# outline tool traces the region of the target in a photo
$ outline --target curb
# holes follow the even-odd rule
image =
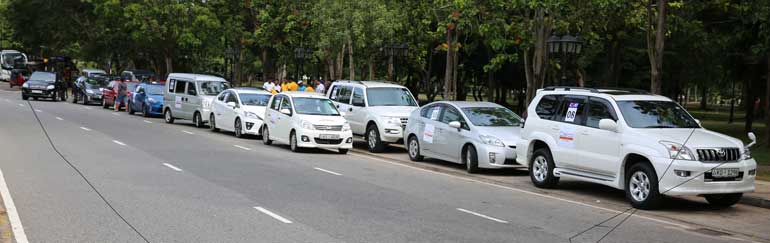
[[[770,199],[763,198],[744,195],[742,199],[738,202],[741,204],[758,207],[763,208],[770,209]]]

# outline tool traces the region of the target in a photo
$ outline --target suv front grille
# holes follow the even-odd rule
[[[341,125],[314,125],[314,127],[316,130],[329,131],[341,131],[343,126]]]
[[[698,149],[696,150],[699,160],[703,162],[717,162],[734,161],[738,161],[740,157],[740,148],[709,148],[707,149]]]

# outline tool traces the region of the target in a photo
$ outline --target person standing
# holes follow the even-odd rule
[[[315,80],[314,84],[316,87],[316,92],[320,93],[325,94],[326,91],[325,86],[322,81],[318,80]]]
[[[307,92],[315,92],[315,91],[312,85],[305,85],[303,82],[302,86],[305,86],[304,91]]]
[[[298,91],[305,91],[307,87],[303,81],[299,81],[298,84],[299,88],[298,86]]]
[[[274,85],[272,80],[266,80],[263,85],[263,89],[268,92],[272,92],[274,88]]]
[[[292,80],[291,79],[287,85],[288,90],[291,91],[298,91],[299,87],[299,86],[296,81]]]
[[[272,94],[276,94],[281,92],[282,90],[278,80],[276,79],[273,80],[273,84],[272,86],[273,88],[271,92]]]
[[[120,111],[120,106],[123,105],[125,106],[126,110],[128,110],[127,101],[126,103],[127,95],[127,84],[121,79],[120,79],[115,83],[115,87],[113,87],[117,95],[117,96],[114,102],[114,109],[116,112]]]

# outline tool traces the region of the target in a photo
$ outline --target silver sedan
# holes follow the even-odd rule
[[[520,138],[520,126],[524,119],[503,106],[488,102],[442,101],[431,103],[412,112],[405,130],[404,139],[411,161],[421,161],[425,156],[466,165],[466,169],[470,173],[477,172],[479,168],[521,167],[515,161],[516,155],[515,151],[517,142]]]

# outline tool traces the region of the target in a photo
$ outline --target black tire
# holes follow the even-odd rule
[[[529,172],[531,180],[536,187],[543,188],[552,188],[556,187],[560,178],[554,176],[553,171],[555,167],[552,156],[549,149],[544,148],[540,148],[533,153],[532,159],[529,166]]]
[[[172,113],[170,109],[169,110],[168,108],[164,110],[164,119],[166,123],[171,124],[174,122],[174,118]]]
[[[267,125],[264,125],[262,129],[262,138],[263,144],[267,145],[271,145],[272,144],[272,140],[270,140],[269,135],[269,133]]]
[[[727,208],[732,206],[739,202],[741,199],[743,194],[741,193],[733,193],[731,194],[715,194],[705,195],[706,200],[708,201],[710,205],[720,208]]]
[[[129,101],[126,109],[127,109],[128,114],[132,115],[135,114],[135,111],[133,110],[131,102]]]
[[[75,104],[78,102],[78,96],[74,94],[73,93],[73,98],[72,103]]]
[[[195,112],[193,117],[193,121],[194,125],[198,128],[201,128],[205,125],[204,124],[201,118],[201,114],[199,112]]]
[[[216,126],[215,116],[214,115],[212,111],[212,115],[211,113],[209,121],[210,130],[213,132],[218,132],[219,130]]]
[[[235,122],[234,123],[234,131],[235,137],[240,138],[244,138],[243,129],[242,131],[242,126],[240,118],[236,118]]]
[[[32,97],[34,98],[32,99],[37,101],[39,98],[37,97]]]
[[[296,153],[301,152],[302,149],[298,146],[298,142],[296,136],[296,134],[293,130],[290,134],[290,147],[291,151]]]
[[[625,191],[626,197],[634,208],[649,210],[659,207],[662,201],[663,197],[659,192],[658,183],[658,178],[652,166],[648,163],[636,163],[630,167],[625,177]]]
[[[146,104],[146,103],[142,105],[142,109],[143,117],[150,117],[150,113],[149,108]]]
[[[376,125],[371,125],[367,127],[366,134],[366,138],[368,149],[371,152],[376,153],[383,152],[385,148],[385,145],[381,140],[380,136],[379,131]]]
[[[24,100],[28,100],[30,98],[28,96],[22,95],[22,99]]]
[[[347,154],[349,151],[349,149],[338,149],[338,154]]]
[[[88,105],[90,102],[90,98],[86,95],[84,96],[83,96],[82,100],[82,104],[84,105]]]
[[[407,147],[410,160],[415,161],[422,161],[425,157],[421,155],[420,150],[420,146],[419,141],[415,135],[413,135],[409,137]]]
[[[108,109],[108,105],[106,100],[104,97],[102,100],[102,108],[104,109]]]
[[[478,164],[478,157],[477,152],[474,146],[470,145],[468,145],[463,151],[463,162],[466,168],[466,171],[471,174],[480,172],[479,171]]]

